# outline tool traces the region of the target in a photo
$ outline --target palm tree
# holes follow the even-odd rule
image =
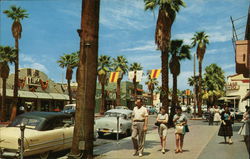
[[[111,61],[110,60],[110,56],[102,55],[100,57],[99,55],[98,62],[98,66],[97,71],[98,75],[98,79],[101,85],[102,99],[101,101],[100,114],[104,114],[105,110],[105,85],[107,84],[108,76],[108,72],[110,72]]]
[[[10,71],[8,64],[9,63],[11,64],[15,62],[16,54],[16,49],[13,48],[8,46],[0,46],[0,77],[1,77],[3,82],[2,85],[2,97],[1,114],[1,118],[0,120],[5,121],[6,119],[6,115],[7,109],[5,100],[6,98],[6,82],[9,75],[9,71]]]
[[[119,77],[117,81],[116,98],[116,105],[121,105],[121,88],[120,90],[121,84],[121,80],[122,80],[124,75],[127,73],[128,69],[128,63],[127,59],[123,56],[117,56],[117,58],[113,58],[113,67],[116,72],[120,72]]]
[[[129,68],[129,71],[134,71],[133,86],[134,84],[134,97],[136,100],[137,94],[137,83],[139,82],[136,82],[136,72],[143,69],[143,66],[142,68],[141,64],[135,62],[131,64]]]
[[[162,74],[162,96],[163,94],[162,102],[163,108],[164,106],[168,113],[168,109],[169,104],[168,99],[168,93],[169,89],[168,84],[169,83],[168,78],[168,64],[169,66],[168,59],[169,56],[168,51],[170,46],[171,32],[171,28],[174,21],[176,17],[176,15],[179,11],[181,7],[185,7],[185,4],[183,0],[144,0],[145,6],[145,10],[151,10],[151,11],[157,8],[159,8],[158,15],[155,32],[155,42],[159,50],[161,50],[161,54]]]
[[[173,116],[175,112],[175,107],[176,107],[178,103],[177,88],[177,78],[180,73],[180,61],[182,61],[186,59],[191,59],[190,51],[190,47],[189,45],[185,45],[183,44],[183,40],[173,40],[171,41],[170,50],[171,57],[170,64],[170,70],[173,76],[173,88],[172,103],[170,116],[170,120],[168,121],[172,121]],[[170,123],[171,125],[171,122]]]
[[[3,13],[7,15],[7,17],[12,19],[13,20],[12,29],[12,34],[15,40],[16,57],[15,62],[15,70],[14,85],[14,89],[13,98],[14,98],[12,106],[11,121],[15,118],[16,114],[17,105],[18,101],[18,90],[19,72],[18,74],[19,66],[19,41],[18,41],[21,37],[22,29],[21,20],[25,19],[23,18],[28,18],[28,16],[27,11],[21,8],[22,7],[11,6],[9,10],[4,10]]]
[[[171,43],[170,52],[171,56],[170,65],[170,70],[173,76],[173,95],[172,106],[175,107],[177,103],[178,98],[177,95],[177,77],[180,73],[180,61],[187,59],[191,60],[190,50],[190,46],[186,45],[183,45],[183,40],[172,40]]]
[[[148,76],[148,81],[145,82],[145,83],[148,87],[149,92],[150,90],[151,98],[151,105],[153,105],[153,101],[154,99],[153,94],[156,86],[157,87],[158,86],[158,82],[156,78],[151,78],[149,74]]]
[[[78,66],[78,54],[79,53],[75,52],[71,54],[65,54],[62,56],[60,56],[60,58],[57,62],[61,68],[66,68],[66,77],[68,86],[68,90],[69,100],[71,104],[72,102],[72,97],[71,86],[70,84],[72,79],[73,69]]]
[[[94,116],[95,104],[96,82],[97,78],[98,56],[98,52],[99,18],[100,4],[100,0],[82,0],[81,23],[81,29],[79,30],[80,40],[80,48],[78,72],[77,71],[78,76],[77,101],[75,119],[76,119],[74,128],[74,132],[71,151],[69,157],[76,158],[84,158],[93,159],[93,151],[94,143],[93,145],[94,133]],[[78,155],[82,153],[84,154],[81,157]]]
[[[202,100],[202,63],[206,50],[206,48],[209,43],[208,37],[210,37],[203,31],[201,32],[196,32],[191,40],[192,40],[192,47],[198,46],[197,47],[196,52],[198,60],[199,66],[199,79],[198,96],[198,116],[201,116],[202,114],[201,110]]]
[[[215,104],[216,104],[218,98],[224,95],[225,92],[224,87],[226,83],[225,80],[224,72],[219,66],[215,64],[211,64],[205,68],[204,81],[204,86],[206,90],[205,94],[202,96],[205,97],[207,99],[209,107]]]

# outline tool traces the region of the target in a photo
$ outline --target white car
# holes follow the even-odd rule
[[[115,109],[124,109],[128,110],[130,109],[126,106],[116,106]]]
[[[132,115],[132,111],[131,110],[121,109],[112,109],[106,112],[105,111],[105,116],[96,120],[95,122],[97,131],[99,136],[101,137],[106,133],[116,133],[123,134],[127,136],[129,136],[131,133],[131,129],[132,123],[131,119]],[[118,128],[118,132],[117,129],[117,122],[119,122]]]

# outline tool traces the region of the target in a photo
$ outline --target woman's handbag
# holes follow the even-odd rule
[[[159,122],[155,122],[155,126],[158,126],[159,127],[161,123]]]
[[[188,125],[185,125],[184,128],[185,128],[185,132],[190,132]]]
[[[180,134],[184,134],[184,130],[185,132],[184,127],[185,126],[180,125],[176,125],[175,129],[176,127],[175,132],[175,133]]]

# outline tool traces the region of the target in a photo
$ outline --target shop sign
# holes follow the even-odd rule
[[[227,83],[226,85],[226,89],[229,90],[239,90],[240,88],[240,86],[236,83],[238,82],[230,82],[232,83]]]

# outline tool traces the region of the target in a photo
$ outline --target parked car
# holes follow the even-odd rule
[[[20,155],[19,146],[20,148],[20,127],[21,123],[25,124],[24,139],[24,152],[23,154],[25,157],[34,155],[38,155],[40,159],[47,159],[50,153],[67,149],[71,148],[72,144],[74,126],[71,121],[71,115],[60,112],[28,112],[30,113],[25,113],[18,116],[15,119],[10,125],[6,127],[0,128],[1,135],[0,142],[0,158],[6,158],[10,157],[14,158],[18,158]],[[94,131],[96,135],[97,132]]]
[[[96,128],[99,136],[101,137],[106,133],[114,133],[125,134],[123,135],[129,136],[131,133],[131,129],[132,123],[131,119],[132,115],[132,111],[131,110],[121,109],[112,109],[106,112],[105,111],[105,116],[96,120]],[[119,117],[119,129],[117,132],[117,117]]]
[[[116,106],[115,109],[124,109],[128,110],[130,109],[126,106]]]
[[[144,107],[146,107],[149,115],[157,113],[156,109],[151,105],[147,105]]]
[[[77,104],[68,104],[66,105],[65,105],[62,111],[63,113],[70,114],[73,116],[75,115],[76,105]]]

